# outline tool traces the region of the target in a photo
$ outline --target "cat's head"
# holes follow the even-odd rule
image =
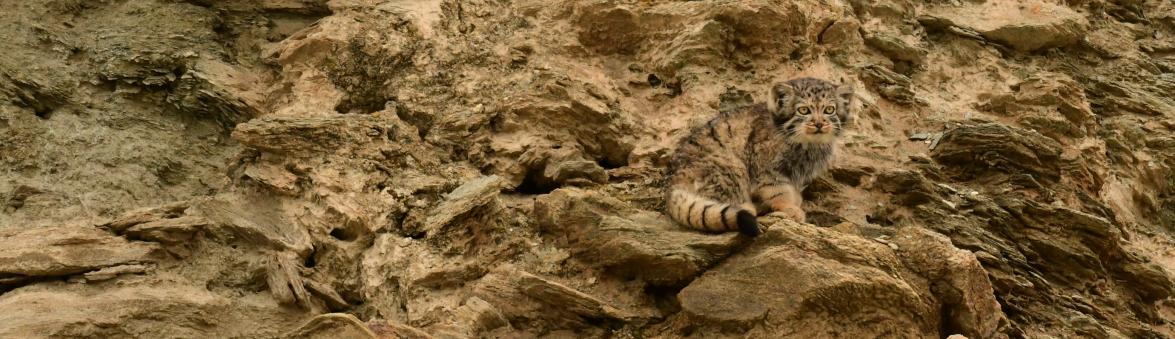
[[[839,84],[816,78],[798,78],[775,84],[770,88],[767,105],[777,129],[791,141],[799,143],[832,143],[841,135],[852,116],[850,111],[853,97],[853,88],[847,84]]]

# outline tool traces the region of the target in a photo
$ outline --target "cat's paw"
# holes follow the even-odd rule
[[[798,208],[784,208],[784,209],[773,211],[767,214],[767,216],[772,216],[782,218],[784,218],[795,221],[799,223],[806,223],[806,214],[802,209]]]

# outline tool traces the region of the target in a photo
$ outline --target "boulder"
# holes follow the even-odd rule
[[[174,254],[185,254],[197,235],[207,236],[219,241],[243,241],[263,249],[291,250],[299,254],[309,253],[311,249],[310,237],[306,229],[285,218],[279,216],[272,205],[230,193],[187,201],[183,201],[129,211],[100,227],[121,235],[129,239],[156,242],[162,244]]]
[[[658,51],[653,62],[660,70],[672,73],[678,68],[688,65],[716,66],[727,61],[722,58],[734,52],[736,47],[749,54],[775,53],[785,56],[798,47],[794,39],[780,38],[780,33],[798,37],[808,33],[809,18],[799,13],[812,14],[825,8],[804,2],[781,4],[735,2],[716,4],[687,3],[645,7],[622,5],[604,1],[589,1],[578,7],[573,22],[577,25],[578,41],[594,52],[602,54],[635,54],[652,50]],[[695,24],[681,25],[682,21]],[[809,4],[813,8],[803,8]]]
[[[477,296],[473,296],[463,301],[461,306],[452,311],[441,323],[430,325],[427,330],[437,337],[442,338],[454,338],[495,337],[486,333],[497,331],[509,333],[514,331],[506,317],[494,306]]]
[[[1095,74],[1079,75],[1077,80],[1084,86],[1094,110],[1100,116],[1117,116],[1127,113],[1131,113],[1155,117],[1163,116],[1170,112],[1175,111],[1175,100],[1164,94],[1170,92],[1170,85],[1165,85],[1163,81],[1156,78],[1150,81],[1140,80],[1127,77],[1111,77]]]
[[[1036,192],[1016,193],[1029,190],[1008,182],[1009,178],[1028,177],[1023,174],[989,173],[976,181],[1000,183],[973,191],[953,188],[945,184],[936,184],[920,174],[897,170],[887,170],[878,175],[878,188],[895,193],[884,206],[903,206],[902,202],[916,195],[923,204],[873,213],[875,218],[899,224],[920,225],[950,237],[950,245],[969,250],[972,254],[943,252],[947,244],[936,236],[920,236],[903,228],[887,240],[896,246],[906,265],[923,277],[940,277],[930,290],[946,305],[953,305],[976,296],[994,293],[1008,317],[1008,326],[1000,332],[1015,336],[1030,332],[1068,333],[1079,325],[1078,333],[1120,331],[1145,338],[1148,330],[1120,324],[1149,315],[1153,310],[1141,306],[1133,312],[1113,312],[1117,305],[1135,302],[1148,305],[1171,295],[1175,284],[1157,263],[1146,259],[1123,240],[1124,233],[1113,219],[1102,217],[1095,204],[1085,207],[1098,213],[1085,212],[1057,201],[1040,202]],[[957,320],[951,329],[975,339],[978,329],[991,327],[965,314],[982,314],[982,307],[966,311],[951,310],[948,317]],[[971,256],[980,262],[992,289],[969,287],[959,277],[980,274],[972,268],[950,264],[953,270],[943,271],[944,263],[952,263]],[[1089,281],[1101,281],[1104,286],[1094,291],[1089,290]],[[1057,186],[1043,180],[1038,185]],[[965,328],[977,329],[969,333]]]
[[[1127,293],[1135,295],[1148,303],[1164,299],[1175,293],[1175,281],[1154,262],[1148,262],[1130,250],[1122,240],[1123,233],[1119,226],[1106,218],[1062,206],[1046,205],[1033,201],[1001,197],[996,200],[1000,206],[1016,218],[1005,222],[1004,227],[1017,229],[1022,250],[1033,252],[1047,259],[1047,266],[1038,267],[1043,275],[1051,284],[1059,286],[1082,286],[1088,281],[1108,276],[1130,287]]]
[[[579,43],[596,53],[605,55],[612,54],[633,54],[638,51],[646,40],[646,30],[641,29],[640,16],[628,6],[603,3],[597,3],[583,6],[574,21],[578,27],[576,33]]]
[[[938,299],[944,327],[955,334],[962,334],[972,338],[998,338],[1008,323],[994,294],[987,272],[972,252],[956,248],[948,237],[921,227],[905,227],[898,230],[892,239],[892,243],[897,246],[896,252],[905,266],[927,281],[933,295]]]
[[[66,84],[54,83],[47,79],[40,79],[35,75],[5,69],[0,71],[0,98],[5,98],[15,105],[32,110],[38,117],[46,118],[56,109],[66,103],[69,96]]]
[[[103,281],[112,279],[121,275],[130,274],[141,274],[145,273],[150,269],[146,265],[140,264],[129,264],[109,267],[94,271],[88,272],[83,275],[83,279],[89,282]]]
[[[302,188],[298,185],[299,177],[279,164],[267,163],[263,162],[249,165],[242,174],[249,178],[277,193],[289,196],[296,196],[300,193]]]
[[[209,222],[204,218],[196,216],[180,216],[182,217],[155,220],[135,225],[125,230],[124,235],[130,239],[157,242],[162,244],[171,245],[180,244],[188,241],[193,238],[194,233],[208,226]]]
[[[848,16],[831,23],[821,34],[819,38],[820,43],[828,48],[828,55],[830,59],[839,64],[844,65],[851,65],[867,62],[867,56],[860,52],[864,45],[864,41],[860,32],[862,24],[855,16]]]
[[[158,221],[164,219],[176,218],[184,215],[186,210],[191,206],[191,201],[179,201],[156,206],[146,207],[128,211],[111,221],[100,225],[100,227],[116,233],[123,233],[127,229],[133,226],[145,223]]]
[[[906,338],[939,338],[959,332],[979,338],[1001,337],[997,331],[1004,318],[981,266],[968,252],[955,249],[943,238],[925,230],[903,231],[917,247],[892,249],[889,245],[833,230],[813,227],[770,216],[760,219],[770,225],[768,231],[745,250],[732,256],[691,283],[678,293],[683,318],[672,320],[677,332],[703,337],[872,337],[882,333]]]

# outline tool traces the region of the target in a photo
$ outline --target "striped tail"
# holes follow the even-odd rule
[[[744,208],[711,200],[690,192],[674,188],[669,195],[667,203],[668,215],[677,222],[688,227],[714,233],[724,232],[737,230],[746,235],[754,237],[761,233],[754,213]]]

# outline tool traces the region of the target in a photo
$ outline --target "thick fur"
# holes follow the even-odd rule
[[[706,123],[696,127],[680,143],[670,162],[666,200],[667,214],[676,221],[689,227],[710,232],[738,231],[749,236],[757,236],[760,232],[755,216],[776,211],[803,223],[805,217],[801,207],[801,193],[814,177],[825,171],[833,156],[835,144],[851,114],[852,88],[815,78],[798,78],[773,85],[769,90],[767,102],[720,114]]]

